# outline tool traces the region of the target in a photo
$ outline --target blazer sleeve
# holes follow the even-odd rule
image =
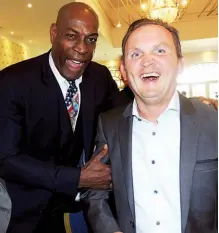
[[[109,196],[112,191],[111,189],[107,190],[98,190],[90,189],[81,193],[81,199],[84,203],[85,209],[85,214],[88,220],[90,226],[95,233],[110,233],[117,232],[121,231],[115,219],[108,203],[109,199]],[[107,141],[104,135],[104,134],[101,121],[101,115],[98,120],[98,124],[96,140],[96,148],[95,152],[93,156],[98,153],[105,143],[107,145]],[[109,163],[109,157],[107,156],[104,160],[103,162],[105,163]]]
[[[28,148],[22,145],[29,139],[25,139],[23,135],[27,135],[25,124],[26,121],[24,112],[25,108],[24,100],[14,84],[14,80],[8,79],[11,77],[3,77],[2,71],[0,74],[0,177],[4,178],[5,180],[26,185],[32,187],[42,188],[52,192],[60,192],[75,197],[77,193],[78,186],[80,175],[80,168],[75,168],[56,166],[36,159],[28,155]]]

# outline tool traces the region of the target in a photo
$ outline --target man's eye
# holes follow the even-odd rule
[[[134,59],[139,58],[141,54],[141,52],[137,51],[133,53],[132,52],[131,57]]]
[[[88,38],[88,42],[94,44],[97,42],[97,38]]]
[[[66,34],[67,37],[71,39],[75,39],[77,37],[73,34]]]
[[[158,54],[165,54],[166,52],[166,50],[161,48],[158,48],[154,51]]]

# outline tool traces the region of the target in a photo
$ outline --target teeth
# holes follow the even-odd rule
[[[82,62],[77,61],[73,60],[71,61],[76,64],[82,65]]]
[[[160,77],[160,74],[155,72],[150,72],[152,73],[146,73],[142,75],[141,76],[142,80],[144,78],[153,77],[151,76],[156,77],[158,77],[156,78]]]

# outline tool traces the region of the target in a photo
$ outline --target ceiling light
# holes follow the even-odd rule
[[[121,27],[121,23],[119,21],[117,24],[118,29],[119,28]]]
[[[180,1],[176,0],[161,0],[159,1],[154,1],[148,2],[149,6],[148,9],[150,9],[148,13],[149,17],[155,19],[160,19],[168,23],[171,23],[180,18],[182,13],[184,12],[185,7],[189,4],[190,0],[182,0],[180,5],[178,2]]]
[[[14,35],[14,32],[12,31],[9,33],[12,35]]]
[[[186,6],[187,4],[187,0],[182,0],[181,3],[182,6]]]
[[[29,7],[27,8],[32,8],[32,4],[30,3],[29,2],[27,6]]]
[[[117,28],[120,28],[121,27],[120,18],[119,5],[119,0],[118,0],[117,11],[117,20],[118,24],[117,22]]]
[[[146,4],[141,4],[142,11],[143,10],[147,9],[146,8]]]

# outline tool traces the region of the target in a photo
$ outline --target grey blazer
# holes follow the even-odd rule
[[[5,233],[7,229],[10,219],[11,213],[12,203],[11,205],[11,200],[7,192],[4,180],[0,178],[0,233]]]
[[[182,228],[181,233],[217,233],[217,227],[217,160],[218,152],[217,111],[202,103],[198,100],[190,100],[180,95],[180,120],[181,124],[180,159],[180,181],[181,215],[181,222]],[[132,170],[132,118],[132,103],[126,107],[118,108],[102,114],[99,118],[97,139],[97,149],[101,147],[106,143],[108,144],[109,152],[108,156],[112,167],[112,171],[113,189],[115,200],[117,216],[117,221],[113,216],[108,201],[110,191],[90,190],[83,193],[82,197],[87,205],[85,210],[90,224],[95,233],[112,233],[118,231],[125,233],[135,233],[135,211],[133,185]]]

